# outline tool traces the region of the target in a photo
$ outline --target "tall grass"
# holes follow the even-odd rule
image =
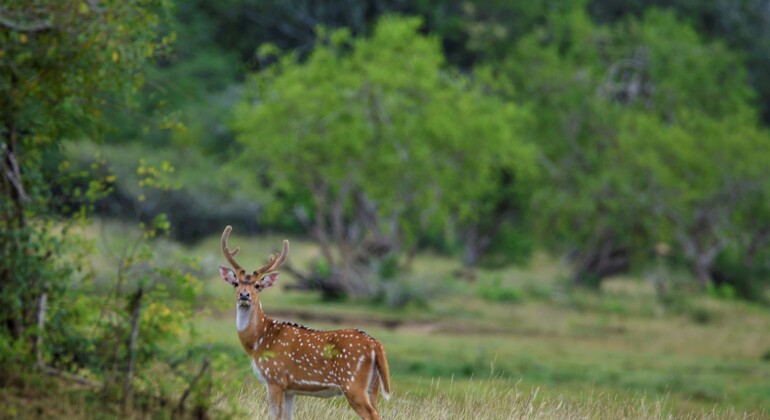
[[[518,384],[501,381],[478,381],[471,387],[462,386],[465,391],[459,396],[450,389],[455,385],[452,381],[430,380],[421,390],[402,393],[396,392],[390,401],[379,400],[379,412],[383,418],[411,420],[416,419],[614,419],[714,419],[761,418],[768,413],[741,413],[732,408],[714,408],[708,411],[696,413],[674,412],[666,398],[648,398],[644,395],[631,394],[620,396],[600,393],[574,397],[566,397],[562,395],[542,395],[539,388],[523,391]],[[295,419],[354,419],[358,418],[343,398],[323,399],[308,397],[299,397],[296,402]],[[236,397],[240,418],[270,418],[264,387],[251,382],[251,386],[241,388]]]

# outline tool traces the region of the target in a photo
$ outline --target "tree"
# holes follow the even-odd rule
[[[770,163],[764,157],[770,150],[770,139],[758,126],[757,112],[753,106],[753,95],[741,60],[721,43],[705,43],[694,30],[677,23],[671,14],[652,11],[647,14],[643,22],[629,25],[630,32],[639,44],[658,54],[652,56],[647,70],[655,90],[649,112],[626,116],[621,122],[618,136],[635,179],[644,179],[636,196],[648,212],[655,215],[658,225],[654,234],[654,239],[678,244],[680,253],[688,263],[700,285],[704,287],[713,281],[714,262],[724,250],[742,241],[741,237],[763,224],[763,218],[745,211],[748,202],[755,202],[766,194],[767,182],[762,175],[770,169]],[[741,226],[735,222],[751,218],[751,223]],[[647,22],[657,28],[643,28]]]
[[[694,113],[681,115],[681,123],[674,125],[664,124],[650,117],[639,117],[624,122],[621,137],[622,147],[627,148],[636,176],[645,179],[646,187],[639,192],[638,199],[647,203],[647,207],[660,223],[654,237],[659,241],[677,244],[680,255],[687,261],[700,286],[704,288],[716,280],[716,264],[719,257],[730,248],[741,250],[744,256],[744,270],[751,270],[756,262],[752,259],[767,246],[767,210],[766,197],[770,189],[765,175],[770,171],[770,163],[766,158],[770,152],[770,135],[757,127],[756,118],[741,118],[737,114],[714,120]],[[741,273],[723,273],[724,281],[736,283],[745,280],[734,277]]]
[[[496,185],[500,172],[507,169],[524,179],[532,172],[531,149],[519,134],[524,114],[520,107],[485,93],[480,86],[461,76],[444,70],[444,60],[437,38],[418,34],[422,21],[414,18],[385,17],[379,22],[371,38],[351,38],[344,29],[321,35],[326,41],[316,47],[303,64],[292,53],[281,58],[276,65],[258,74],[243,105],[236,111],[235,126],[244,151],[240,164],[259,176],[266,176],[277,195],[295,197],[299,203],[291,209],[306,225],[312,237],[318,242],[334,288],[355,296],[367,296],[377,291],[368,270],[386,255],[396,256],[413,251],[418,233],[429,226],[444,225],[450,219],[468,225],[484,219],[484,199]]]
[[[721,43],[705,43],[691,27],[677,21],[673,14],[652,10],[641,19],[630,18],[610,26],[596,26],[579,6],[571,12],[552,16],[547,24],[521,40],[504,68],[524,97],[534,101],[543,154],[540,159],[551,179],[535,196],[541,236],[551,249],[571,253],[574,264],[572,279],[575,283],[598,285],[601,278],[630,269],[635,261],[643,260],[657,241],[676,240],[697,276],[703,280],[703,260],[710,266],[717,251],[708,251],[721,227],[703,228],[703,211],[680,208],[677,239],[667,235],[675,230],[659,209],[682,204],[686,196],[700,196],[699,204],[710,212],[733,214],[723,208],[724,191],[715,186],[723,181],[706,182],[720,177],[713,166],[706,164],[717,149],[753,147],[759,144],[737,135],[737,126],[753,126],[756,114],[751,105],[751,93],[740,60]],[[662,183],[650,182],[653,160],[663,167],[672,166],[685,172],[668,169],[668,182],[680,182],[664,194]],[[733,159],[721,170],[740,173],[742,162]],[[702,183],[681,184],[684,173],[699,175]],[[688,131],[699,136],[686,141],[671,134]],[[642,162],[642,150],[655,151],[656,159]],[[747,164],[756,170],[759,161]],[[697,239],[693,236],[707,235],[708,239]],[[689,166],[698,161],[697,170]],[[694,240],[703,246],[691,246]],[[629,138],[637,139],[632,147]],[[700,148],[708,144],[711,151]]]
[[[14,339],[31,338],[28,330],[33,325],[43,297],[51,290],[61,290],[67,286],[67,273],[58,257],[62,251],[60,238],[50,224],[48,184],[57,177],[58,164],[53,171],[46,170],[43,161],[54,156],[63,141],[98,136],[103,112],[111,102],[127,98],[142,81],[141,69],[166,42],[156,39],[159,15],[166,6],[166,1],[41,1],[7,1],[0,8],[0,147],[2,168],[0,206],[0,261],[0,330]],[[51,292],[51,305],[56,302],[57,294]]]
[[[624,19],[629,16],[641,16],[651,8],[666,8],[676,14],[681,20],[689,22],[696,28],[698,32],[712,40],[722,40],[732,48],[740,51],[744,57],[750,83],[757,95],[756,99],[760,116],[766,126],[770,121],[770,80],[765,76],[770,70],[770,10],[765,0],[737,0],[733,1],[711,0],[657,0],[641,2],[634,0],[596,0],[589,2],[590,14],[600,22],[612,22]]]

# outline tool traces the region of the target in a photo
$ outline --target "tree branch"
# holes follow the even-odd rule
[[[123,402],[124,408],[129,407],[131,398],[131,382],[134,372],[135,365],[136,345],[138,337],[139,323],[141,312],[141,304],[143,296],[143,289],[140,287],[137,291],[133,299],[132,317],[131,322],[131,334],[127,349],[128,355],[128,365],[124,385],[123,394],[124,398]]]
[[[92,380],[63,371],[44,365],[39,365],[39,368],[44,372],[50,375],[54,376],[58,376],[68,380],[70,380],[80,384],[95,388],[101,387],[101,384]]]
[[[99,5],[99,1],[97,0],[86,0],[86,2],[91,10],[97,13],[102,13],[104,12],[104,8]]]
[[[197,375],[190,382],[188,386],[183,393],[179,401],[177,408],[179,412],[184,412],[185,403],[195,385],[203,376],[208,369],[210,365],[210,361],[208,355],[204,359],[202,366]]]
[[[42,293],[39,299],[38,305],[37,324],[38,328],[36,340],[35,345],[35,350],[37,362],[40,366],[44,366],[43,353],[43,338],[48,298],[48,293]]]
[[[0,163],[4,174],[16,190],[20,201],[24,203],[30,203],[31,199],[25,190],[21,178],[20,168],[13,152],[9,150],[7,145],[3,142],[2,147],[2,156],[0,156]],[[7,162],[5,157],[7,154]]]
[[[0,25],[19,32],[38,32],[48,30],[54,28],[50,21],[44,20],[38,20],[24,23],[15,21],[8,17],[7,12],[4,8],[0,8]]]

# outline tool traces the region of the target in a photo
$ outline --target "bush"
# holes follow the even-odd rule
[[[709,284],[707,291],[712,297],[728,299],[737,298],[755,301],[763,301],[764,297],[763,293],[770,285],[768,281],[770,277],[770,267],[766,262],[770,257],[770,252],[765,252],[755,256],[753,264],[748,265],[744,262],[745,252],[734,247],[721,253],[716,260],[713,275],[715,284]]]
[[[496,277],[490,280],[482,281],[479,285],[477,289],[478,296],[484,300],[491,302],[520,302],[523,298],[523,294],[519,289],[511,287],[504,286],[500,277]]]
[[[697,306],[692,308],[689,312],[689,316],[695,323],[704,325],[711,323],[715,319],[714,315],[711,311],[706,308]]]

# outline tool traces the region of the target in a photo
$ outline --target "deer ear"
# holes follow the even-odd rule
[[[232,285],[235,285],[237,282],[234,271],[224,266],[220,265],[219,270],[221,276],[223,280]]]
[[[279,275],[279,271],[273,271],[264,275],[260,282],[261,289],[262,288],[268,288],[274,285],[277,280]]]

